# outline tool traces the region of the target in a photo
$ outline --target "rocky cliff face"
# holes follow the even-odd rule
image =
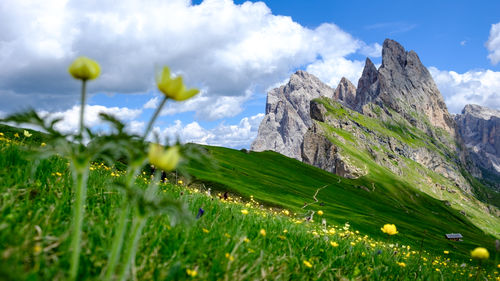
[[[364,105],[368,103],[375,103],[381,106],[385,106],[399,113],[413,125],[432,134],[428,124],[429,123],[433,126],[443,129],[453,137],[455,136],[455,128],[453,120],[447,109],[442,96],[439,91],[428,70],[421,62],[417,54],[413,51],[407,52],[398,42],[388,39],[384,41],[382,52],[382,66],[377,70],[371,61],[367,59],[364,71],[358,83],[358,87],[356,97],[356,108],[359,112],[363,112]]]
[[[334,92],[334,99],[336,100],[343,101],[348,107],[353,108],[355,107],[356,103],[356,88],[347,78],[343,77],[342,78]]]
[[[252,150],[257,151],[272,150],[295,159],[302,160],[301,147],[303,136],[312,125],[309,104],[312,99],[323,97],[333,98],[334,90],[322,82],[316,77],[304,71],[298,71],[291,76],[289,81],[286,85],[273,89],[268,93],[266,105],[266,114],[259,127],[258,135],[251,147]]]
[[[471,157],[475,164],[487,170],[500,174],[500,111],[476,105],[466,105],[461,114],[454,116],[458,126],[458,131],[470,153]]]

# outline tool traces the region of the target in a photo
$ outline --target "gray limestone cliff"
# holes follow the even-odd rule
[[[266,104],[266,114],[259,127],[258,135],[252,144],[251,149],[257,151],[272,150],[294,159],[302,160],[301,151],[301,146],[304,135],[312,124],[309,106],[311,100],[316,98],[323,97],[333,98],[334,90],[330,87],[322,82],[316,77],[304,71],[298,71],[291,76],[287,84],[272,90],[268,93]]]
[[[337,87],[334,92],[334,99],[344,102],[348,107],[353,108],[355,107],[356,103],[356,88],[352,83],[351,81],[344,77],[342,77]]]
[[[377,70],[371,61],[367,59],[363,73],[358,83],[358,87],[356,95],[356,110],[363,113],[363,107],[369,103],[373,103],[390,108],[400,114],[413,125],[432,134],[428,124],[443,129],[453,137],[455,136],[455,128],[453,120],[447,109],[443,98],[429,72],[426,67],[422,64],[417,54],[413,51],[407,52],[398,42],[388,39],[383,42],[382,57],[382,66]]]
[[[500,111],[477,105],[470,104],[465,106],[461,114],[454,116],[458,126],[458,132],[462,138],[475,164],[482,168],[492,172],[500,174]]]

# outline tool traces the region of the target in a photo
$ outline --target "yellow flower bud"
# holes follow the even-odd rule
[[[182,77],[178,76],[178,77],[172,79],[170,74],[170,69],[165,66],[161,74],[157,78],[157,85],[159,90],[167,97],[177,101],[183,101],[188,99],[199,93],[199,89],[189,89],[188,91],[183,83]]]
[[[477,259],[487,259],[489,258],[489,254],[488,250],[482,247],[479,247],[471,251],[471,257]]]
[[[320,216],[322,216],[324,214],[322,210],[320,210],[316,213]]]
[[[100,73],[100,68],[99,64],[95,61],[86,57],[79,57],[73,61],[68,70],[71,75],[76,79],[86,80],[90,80],[94,79],[98,77]]]
[[[398,233],[396,226],[393,224],[385,224],[381,229],[381,231],[389,235],[394,235]]]
[[[149,154],[148,153],[150,163],[159,168],[163,170],[168,171],[175,169],[180,159],[180,154],[178,146],[171,146],[165,151],[161,145],[154,143],[150,145]]]

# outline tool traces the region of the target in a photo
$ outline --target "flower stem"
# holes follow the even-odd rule
[[[125,233],[128,223],[127,223],[130,212],[129,201],[128,203],[126,197],[122,199],[123,203],[120,213],[120,215],[111,250],[111,254],[110,254],[104,280],[111,280],[113,275],[115,271],[116,266],[120,257],[120,254],[123,244]],[[139,167],[131,165],[127,172],[125,184],[127,189],[132,187],[133,180],[134,180]]]
[[[115,268],[120,256],[120,252],[122,247],[126,228],[127,224],[127,220],[129,216],[130,210],[128,205],[125,201],[121,210],[120,215],[116,232],[114,237],[110,256],[109,258],[104,280],[111,280],[114,272]]]
[[[79,135],[81,138],[83,133],[84,127],[84,111],[86,100],[86,84],[87,80],[82,80],[81,102],[80,118],[79,127]]]
[[[88,176],[86,167],[78,167],[76,164],[73,170],[73,176],[75,195],[76,195],[75,202],[73,208],[73,223],[71,231],[71,239],[70,248],[71,252],[70,269],[70,280],[76,280],[78,272],[79,261],[81,248],[81,231],[83,219],[84,209],[84,204],[86,197],[86,184]]]
[[[118,280],[123,281],[127,279],[131,264],[134,262],[136,252],[141,233],[146,221],[146,217],[136,214],[133,220],[131,229],[131,233],[124,250],[124,257]]]
[[[143,137],[145,139],[149,133],[154,123],[160,112],[162,108],[166,102],[167,101],[167,97],[165,95],[164,97],[160,104],[156,110],[153,116],[149,122]]]

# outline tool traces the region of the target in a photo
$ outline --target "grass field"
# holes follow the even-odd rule
[[[187,167],[193,176],[192,180],[181,178],[183,183],[174,183],[175,175],[169,174],[170,183],[162,184],[158,197],[176,198],[188,206],[192,222],[171,226],[169,216],[159,215],[149,218],[143,232],[136,258],[131,270],[133,280],[434,280],[499,279],[495,260],[494,239],[481,231],[457,213],[440,202],[395,179],[387,178],[375,183],[375,191],[367,179],[347,180],[272,152],[250,153],[215,147],[206,147],[215,161],[213,166],[193,162]],[[2,127],[0,139],[0,280],[66,280],[69,263],[68,232],[71,221],[72,192],[70,171],[67,160],[59,157],[38,161],[30,157],[32,148],[39,147],[44,138],[33,133],[33,138],[26,138],[16,128]],[[85,212],[79,280],[101,280],[107,261],[120,208],[120,193],[112,187],[112,182],[123,177],[123,171],[97,162],[91,166]],[[488,261],[481,264],[469,258],[469,251],[477,246],[487,247],[492,255]],[[399,233],[389,238],[379,230],[384,223],[396,223]],[[449,232],[461,232],[466,240],[460,243],[449,243],[442,236]],[[151,176],[147,172],[136,179],[138,188],[146,188]],[[314,222],[304,222],[304,216],[315,210]],[[230,191],[228,200],[219,199],[224,191]],[[205,212],[199,219],[195,219],[201,207]],[[211,196],[207,194],[208,187],[212,189]],[[319,210],[324,212],[323,216],[317,215]],[[320,223],[324,217],[327,225]]]

